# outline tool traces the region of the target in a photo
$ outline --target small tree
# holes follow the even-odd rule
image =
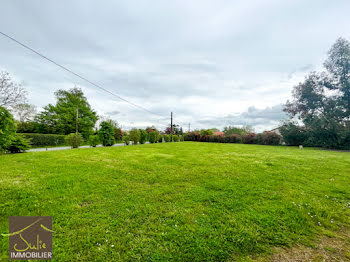
[[[83,140],[83,139],[80,133],[72,133],[68,135],[67,134],[66,140],[69,145],[73,148],[78,148],[81,144]]]
[[[15,137],[16,128],[13,117],[8,110],[0,106],[0,153],[6,151],[6,150],[11,144],[11,142]]]
[[[165,134],[164,136],[163,134],[164,142],[169,142],[170,138],[169,135]]]
[[[19,153],[24,152],[30,148],[29,141],[30,140],[26,139],[20,135],[16,134],[14,138],[12,140],[10,146],[6,149],[11,153]]]
[[[121,128],[117,127],[114,127],[114,137],[115,141],[121,141],[123,136],[123,130],[122,132]]]
[[[89,145],[93,147],[95,147],[100,143],[99,136],[97,135],[93,135],[89,137]]]
[[[154,130],[154,132],[150,132],[149,135],[149,142],[152,143],[156,143],[157,139],[157,134]]]
[[[112,146],[114,143],[114,129],[112,124],[108,121],[102,121],[100,125],[100,130],[98,131],[98,135],[103,146]]]
[[[129,145],[130,140],[129,136],[125,135],[126,136],[122,136],[124,137],[122,138],[124,142],[125,145]]]
[[[140,136],[140,144],[144,144],[147,140],[148,136],[148,134],[145,130],[141,129],[139,130]]]
[[[140,139],[140,133],[138,129],[134,128],[130,130],[129,135],[130,140],[133,142],[133,145],[137,145]]]

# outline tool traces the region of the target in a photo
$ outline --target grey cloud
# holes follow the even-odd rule
[[[114,111],[106,112],[107,115],[111,116],[115,116],[120,114],[122,112],[120,112],[116,110]]]
[[[185,124],[191,122],[193,126],[204,127],[227,124],[251,124],[263,129],[278,123],[278,119],[283,117],[273,105],[284,103],[290,96],[292,87],[310,70],[318,67],[330,46],[340,36],[350,39],[349,29],[348,0],[334,2],[313,0],[309,1],[293,0],[241,1],[211,0],[177,1],[87,1],[83,0],[71,1],[66,0],[56,1],[3,1],[0,23],[4,32],[9,34],[92,81],[128,99],[162,115],[168,115],[173,110],[178,121]],[[72,88],[75,84],[82,87],[93,108],[100,114],[108,114],[125,126],[153,124],[163,128],[163,120],[124,103],[48,63],[19,46],[0,36],[0,68],[7,70],[28,89],[30,102],[40,107],[54,101],[54,91],[60,88]],[[109,114],[118,110],[119,114]],[[244,112],[237,115],[232,112]]]
[[[219,118],[202,120],[198,121],[200,123],[206,126],[211,126],[222,127],[230,125],[237,126],[242,126],[249,125],[253,127],[257,131],[262,131],[267,129],[271,129],[278,126],[281,122],[283,120],[287,118],[286,114],[282,110],[283,105],[279,104],[271,107],[267,107],[263,109],[258,109],[253,106],[248,108],[248,110],[242,113],[237,114],[233,115],[233,114],[223,117]]]

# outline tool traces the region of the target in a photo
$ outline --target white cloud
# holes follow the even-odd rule
[[[291,95],[292,86],[301,81],[308,70],[319,70],[327,51],[339,36],[350,38],[348,27],[350,20],[348,13],[350,3],[344,0],[335,2],[325,1],[278,0],[260,1],[230,1],[226,0],[212,1],[119,1],[81,1],[38,2],[33,0],[23,1],[13,0],[2,3],[2,15],[0,19],[2,30],[93,81],[131,101],[167,117],[173,111],[177,122],[185,125],[190,121],[193,127],[212,127],[228,121],[251,124],[260,130],[277,125],[280,107]],[[77,85],[82,87],[92,106],[101,114],[108,115],[127,127],[154,124],[160,128],[169,121],[149,114],[118,100],[60,69],[0,36],[1,59],[0,67],[10,72],[28,89],[31,103],[41,107],[54,101],[54,91],[60,88],[69,88]],[[252,117],[252,109],[266,113],[264,118]],[[268,108],[272,108],[277,114],[270,114]]]

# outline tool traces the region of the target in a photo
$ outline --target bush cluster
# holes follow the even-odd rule
[[[190,132],[185,135],[184,140],[187,141],[209,142],[224,143],[237,143],[252,144],[275,145],[279,145],[281,142],[281,136],[274,132],[265,132],[261,134],[252,133],[248,133],[243,135],[236,134],[226,135],[208,135],[206,134],[201,136],[199,132]]]
[[[65,135],[46,134],[28,133],[22,133],[24,134],[19,134],[21,135],[26,139],[30,141],[30,145],[33,147],[41,147],[58,146],[62,146],[67,145],[66,139]]]
[[[22,136],[18,134],[16,134],[14,138],[11,140],[11,144],[10,145],[7,149],[8,152],[13,153],[20,153],[24,152],[30,148],[29,141],[30,140],[26,139]]]
[[[78,148],[81,144],[83,142],[83,138],[81,134],[79,133],[72,133],[68,135],[67,134],[66,139],[67,143],[73,148]]]
[[[96,147],[100,142],[99,136],[97,135],[91,135],[89,138],[89,145],[93,147]]]
[[[130,130],[129,133],[129,137],[130,139],[133,143],[133,145],[137,145],[140,140],[140,131],[138,129],[134,128]]]
[[[124,135],[122,139],[123,139],[125,145],[129,145],[130,141],[130,140],[129,136],[125,135]]]

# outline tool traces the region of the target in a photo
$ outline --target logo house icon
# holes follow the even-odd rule
[[[3,234],[3,236],[9,236],[9,260],[52,260],[52,216],[9,216],[9,234]]]

